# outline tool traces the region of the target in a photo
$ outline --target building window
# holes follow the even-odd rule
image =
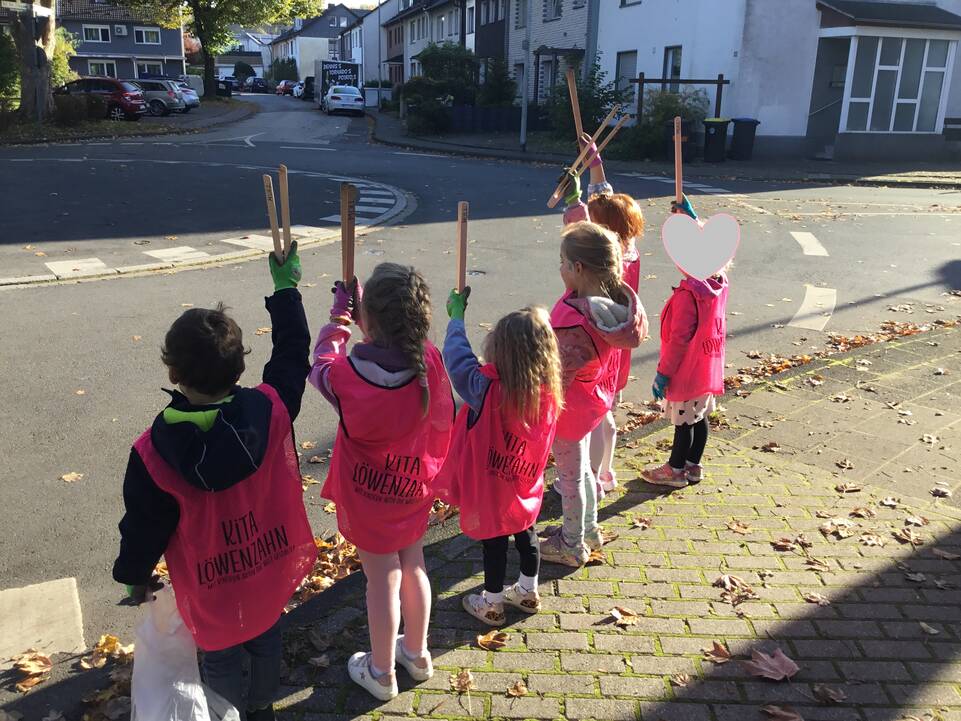
[[[343,27],[341,28],[347,27],[348,23],[348,18],[345,16],[339,18],[339,27]]]
[[[149,75],[163,75],[163,67],[161,63],[157,62],[138,62],[136,66],[137,72],[137,78]]]
[[[514,77],[517,87],[517,97],[522,97],[525,80],[525,71],[524,73],[525,65],[522,63],[516,63],[514,66]]]
[[[662,77],[674,80],[681,78],[681,71],[682,49],[681,45],[665,47],[664,54],[663,73]],[[671,83],[669,87],[670,92],[679,92],[679,84],[675,83]]]
[[[96,76],[103,76],[115,78],[117,77],[116,66],[115,62],[111,60],[88,60],[88,74]]]
[[[561,18],[563,7],[563,0],[545,0],[545,20],[555,20]]]
[[[140,44],[157,45],[161,44],[161,34],[159,28],[135,28],[135,32],[134,35],[136,44]]]
[[[331,16],[329,20],[329,26],[333,27],[337,27],[338,20],[336,16]]]
[[[466,33],[470,34],[475,32],[475,6],[467,6],[466,27]]]
[[[529,0],[518,0],[517,7],[517,15],[515,21],[515,28],[517,29],[526,28],[527,22]]]
[[[630,6],[639,5],[644,1],[642,0],[620,0],[620,7],[626,7]]]
[[[110,43],[110,30],[109,26],[93,25],[83,25],[83,38],[85,42],[100,43]]]
[[[637,74],[637,51],[617,52],[616,61],[616,88],[623,93],[627,102],[633,102],[636,94],[636,85],[631,83],[631,80],[635,78]]]
[[[445,27],[446,15],[440,15],[436,20],[436,34],[435,39],[440,40],[445,36]]]
[[[410,77],[416,77],[421,75],[421,65],[419,61],[415,60],[410,60]]]
[[[901,132],[938,133],[943,122],[945,95],[943,91],[948,81],[956,47],[956,41],[890,37],[875,37],[863,36],[852,38],[854,61],[849,98],[845,102],[842,125],[848,132]]]
[[[414,44],[416,37],[416,21],[411,20],[409,28],[410,44]]]

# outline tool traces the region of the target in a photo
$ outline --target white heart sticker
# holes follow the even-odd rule
[[[733,258],[739,244],[740,231],[738,222],[733,216],[726,214],[712,215],[702,226],[688,215],[678,213],[670,216],[662,226],[662,242],[667,253],[678,267],[693,278],[704,280],[714,275],[725,267]]]

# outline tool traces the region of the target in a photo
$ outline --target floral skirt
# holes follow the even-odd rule
[[[662,417],[669,420],[674,425],[692,425],[699,422],[716,409],[716,400],[714,395],[709,393],[687,401],[665,401],[662,413]]]

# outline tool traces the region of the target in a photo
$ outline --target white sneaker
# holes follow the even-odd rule
[[[398,695],[398,688],[395,674],[392,669],[379,678],[375,678],[370,668],[372,653],[357,652],[351,656],[348,662],[348,672],[351,679],[366,690],[377,699],[383,701],[389,701]]]
[[[433,676],[433,670],[432,661],[429,651],[422,656],[413,659],[408,657],[403,647],[404,635],[399,635],[397,639],[395,651],[395,658],[397,663],[404,667],[413,680],[421,682],[428,680]],[[421,663],[425,663],[425,666],[420,666]]]
[[[462,600],[462,604],[465,610],[471,615],[488,625],[495,626],[499,626],[504,624],[506,620],[503,603],[490,603],[483,594],[469,594],[464,596]]]
[[[510,586],[505,586],[504,591],[504,603],[512,606],[528,614],[536,614],[541,608],[541,602],[539,594],[535,588],[533,591],[528,592],[523,589],[516,583]]]
[[[598,479],[598,486],[606,493],[614,491],[617,487],[616,475],[614,471],[610,471],[599,474]]]

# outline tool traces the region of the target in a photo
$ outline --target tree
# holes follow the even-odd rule
[[[287,58],[285,59],[277,59],[271,62],[266,73],[267,78],[276,83],[282,80],[290,80],[294,81],[299,80],[298,70],[295,58]]]
[[[234,64],[233,75],[239,82],[244,83],[248,78],[256,76],[256,73],[252,67],[247,63],[243,61],[239,61]]]
[[[601,69],[598,60],[592,65],[586,79],[581,78],[580,72],[576,72],[576,83],[583,126],[586,132],[592,135],[614,105],[623,103],[625,94],[617,88],[615,83],[607,81],[606,74]],[[560,83],[551,90],[549,111],[553,133],[560,138],[571,139],[574,143],[575,131],[566,82]]]
[[[216,95],[215,56],[235,44],[229,27],[236,24],[243,27],[292,22],[295,17],[312,17],[322,10],[322,0],[234,0],[230,2],[215,0],[119,0],[122,4],[145,14],[155,22],[170,27],[178,27],[182,19],[186,30],[200,42],[204,69],[205,98]]]
[[[6,110],[12,99],[19,95],[19,67],[16,47],[12,38],[4,33],[0,33],[0,111]]]
[[[503,59],[497,58],[491,61],[488,67],[484,83],[480,88],[477,99],[479,105],[497,107],[509,107],[513,105],[517,94],[517,84],[510,76],[506,63]]]
[[[46,8],[49,14],[45,17],[35,19],[33,13],[15,12],[12,27],[19,65],[20,87],[20,114],[26,119],[38,122],[47,118],[53,111],[54,106],[50,76],[50,59],[53,55],[56,41],[55,6],[54,0],[39,0],[36,4]]]
[[[72,80],[76,79],[77,75],[69,66],[69,61],[76,53],[76,46],[77,38],[64,27],[57,27],[55,35],[55,42],[54,53],[50,63],[51,84],[53,88],[59,87]]]

